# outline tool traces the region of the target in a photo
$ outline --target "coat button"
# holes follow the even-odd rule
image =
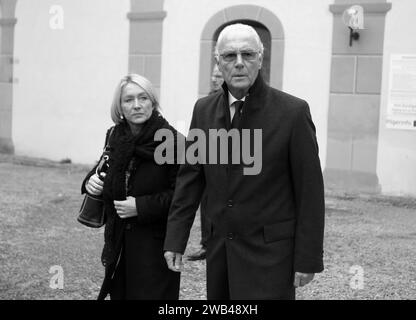
[[[127,223],[125,227],[126,230],[130,230],[131,228],[131,224],[129,223]]]
[[[227,207],[232,208],[233,206],[233,200],[228,200],[227,203]]]
[[[228,233],[227,237],[229,240],[233,240],[235,236],[234,233]]]

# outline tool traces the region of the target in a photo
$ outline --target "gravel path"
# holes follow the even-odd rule
[[[76,217],[82,198],[80,194],[80,183],[87,171],[87,167],[68,164],[59,164],[41,160],[0,156],[0,299],[95,299],[104,274],[99,260],[103,237],[102,230],[87,229],[77,222]],[[362,196],[358,197],[341,195],[328,191],[325,242],[325,271],[317,275],[311,284],[298,290],[297,299],[416,299],[415,251],[416,245],[416,199]],[[186,262],[181,282],[181,299],[205,299],[205,261]],[[199,249],[199,215],[197,214],[186,253]],[[63,289],[53,289],[50,285],[51,279],[56,273],[55,266],[61,267],[64,275]]]

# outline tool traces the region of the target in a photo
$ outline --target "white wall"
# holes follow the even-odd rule
[[[391,54],[416,54],[416,39],[415,35],[416,27],[416,22],[415,18],[416,10],[416,1],[412,0],[389,0],[392,4],[392,9],[387,14],[386,21],[384,51],[383,72],[381,103],[379,141],[377,171],[383,193],[395,195],[416,195],[416,131],[411,131],[392,129],[387,129],[385,123],[387,107],[390,71],[390,58]]]
[[[127,71],[128,63],[129,23],[126,15],[130,7],[130,0],[44,0],[40,1],[26,0],[18,0],[16,14],[18,21],[15,32],[15,57],[20,61],[15,67],[15,77],[18,81],[14,87],[13,126],[13,140],[17,154],[60,160],[67,157],[78,163],[91,163],[96,160],[104,143],[106,129],[112,124],[109,111],[114,89],[118,81]],[[61,5],[64,11],[64,30],[54,30],[50,28],[50,21],[53,16],[49,12],[52,5]]]
[[[3,15],[1,5],[0,7],[0,19],[3,18],[4,18]],[[2,41],[1,43],[2,37],[2,32],[0,32],[0,48],[1,50],[1,45]]]
[[[285,34],[285,50],[284,63],[283,90],[307,100],[310,105],[313,119],[317,128],[317,132],[320,148],[320,157],[324,168],[326,155],[327,117],[329,98],[330,71],[332,42],[332,23],[333,17],[329,10],[329,6],[333,0],[279,0],[259,0],[255,1],[233,0],[167,0],[164,9],[168,13],[164,23],[163,35],[162,78],[161,104],[166,116],[174,125],[179,121],[185,122],[185,128],[188,128],[194,104],[198,96],[199,73],[200,41],[202,30],[211,17],[221,10],[234,5],[249,4],[263,7],[275,13],[282,23]]]

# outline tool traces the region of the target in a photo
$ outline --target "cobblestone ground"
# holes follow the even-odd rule
[[[81,181],[88,169],[83,166],[53,163],[45,160],[0,156],[0,299],[95,299],[104,274],[99,260],[103,238],[102,230],[93,230],[82,226],[75,219],[82,200],[79,190]],[[317,275],[311,284],[297,291],[297,299],[416,299],[416,279],[414,274],[416,238],[416,199],[383,197],[342,195],[328,191],[326,201],[325,260],[325,271]],[[205,299],[205,261],[186,262],[181,283],[181,299]],[[197,214],[186,253],[199,249],[200,226]],[[51,289],[51,281],[59,268],[64,272],[63,288]]]

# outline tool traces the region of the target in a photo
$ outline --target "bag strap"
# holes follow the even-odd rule
[[[108,151],[110,147],[110,139],[112,135],[115,128],[115,126],[114,126],[110,128],[106,138],[105,146],[103,150],[103,152]]]
[[[108,169],[108,164],[106,164],[109,159],[110,151],[110,139],[113,133],[115,126],[112,126],[107,132],[106,140],[104,150],[103,148],[103,152],[97,165],[95,171],[95,172],[98,176],[105,164],[106,165]]]

